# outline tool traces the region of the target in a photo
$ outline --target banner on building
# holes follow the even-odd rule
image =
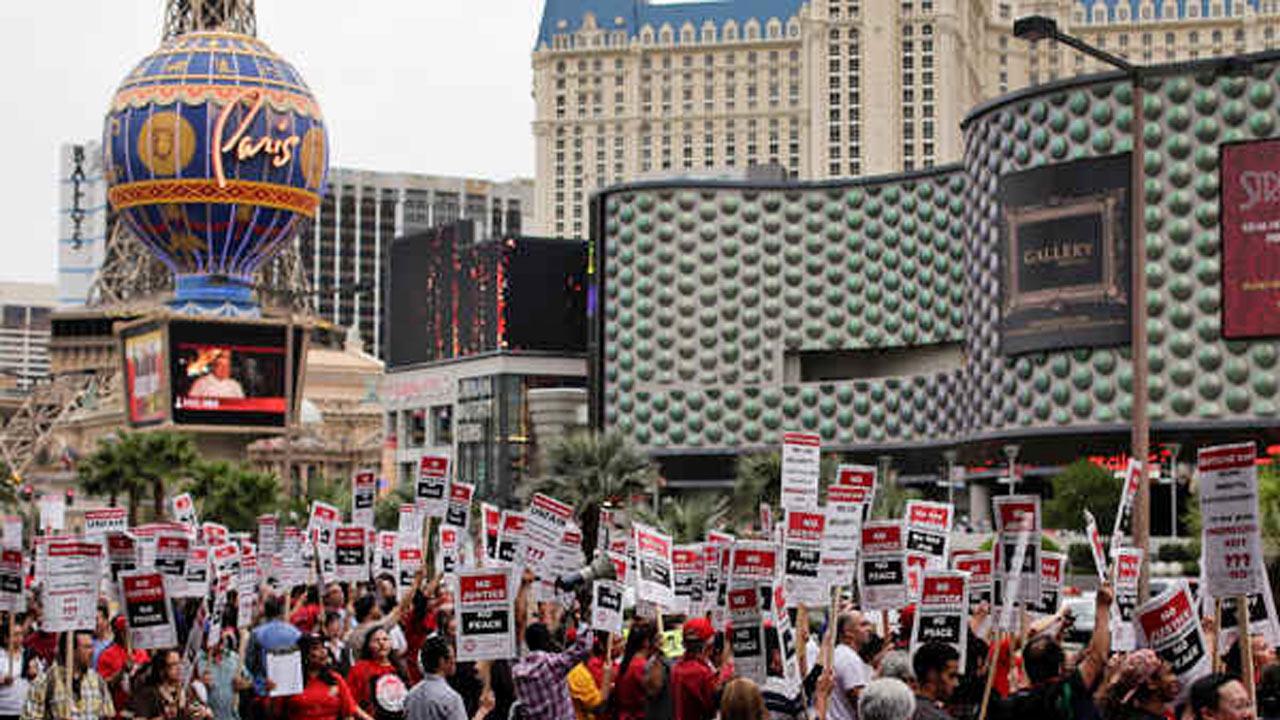
[[[1226,339],[1243,339],[1280,335],[1280,319],[1275,311],[1280,305],[1280,208],[1275,201],[1276,187],[1280,186],[1280,141],[1273,139],[1220,143],[1220,206],[1222,309],[1221,334]]]

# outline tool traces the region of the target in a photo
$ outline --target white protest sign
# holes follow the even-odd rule
[[[136,649],[151,650],[177,646],[177,637],[165,586],[165,575],[159,572],[135,571],[120,574],[120,583],[125,615],[129,629],[130,644]]]
[[[107,566],[113,578],[117,577],[119,573],[138,569],[140,564],[139,545],[135,536],[127,532],[113,532],[106,537]]]
[[[398,535],[405,541],[412,543],[419,543],[423,533],[423,517],[419,512],[416,505],[411,503],[399,505],[398,522]]]
[[[525,554],[523,561],[526,566],[540,574],[554,575],[559,569],[559,555],[565,529],[573,516],[573,506],[540,493],[534,495],[525,514]]]
[[[1124,545],[1123,539],[1126,535],[1132,510],[1141,479],[1141,465],[1136,458],[1130,458],[1124,472],[1120,504],[1113,525],[1111,551],[1113,555]]]
[[[271,557],[279,552],[279,518],[273,514],[265,514],[257,517],[257,541],[258,551],[265,557]]]
[[[622,633],[623,621],[623,602],[624,586],[619,582],[603,580],[596,580],[592,587],[592,611],[591,626],[593,630],[600,630],[616,635]]]
[[[958,550],[952,553],[952,569],[967,573],[969,577],[968,590],[970,604],[969,608],[970,614],[983,602],[992,604],[994,563],[992,551]]]
[[[40,513],[40,526],[47,531],[62,531],[65,527],[65,498],[59,493],[50,493],[42,496],[39,503]]]
[[[206,597],[209,592],[209,551],[207,546],[197,546],[191,547],[186,569],[185,580],[185,592],[183,597],[192,597],[199,598]]]
[[[189,536],[184,533],[172,532],[166,532],[155,535],[155,570],[165,576],[168,582],[167,589],[173,596],[179,598],[187,596],[186,580],[188,563],[191,552],[191,542]]]
[[[1027,527],[1016,535],[1012,546],[1002,540],[996,542],[993,550],[996,572],[994,576],[995,592],[1001,603],[1000,612],[998,620],[1000,629],[1013,632],[1017,629],[1017,618],[1015,611],[1016,604],[1039,601],[1024,599],[1023,586],[1027,585],[1026,581],[1028,564],[1036,558],[1035,584],[1038,590],[1040,573],[1038,559],[1040,550],[1035,533]],[[1021,573],[1012,569],[1022,568]]]
[[[338,527],[335,533],[334,555],[335,559],[335,573],[339,582],[365,582],[368,578],[368,555],[366,549],[366,532],[363,526],[350,525]]]
[[[509,568],[494,569],[471,569],[458,571],[458,618],[457,656],[459,661],[470,661],[515,658],[516,654],[514,611],[515,583]]]
[[[907,570],[908,590],[908,598],[911,603],[919,602],[924,572],[930,564],[930,557],[920,551],[907,550],[905,553]]]
[[[1139,577],[1144,553],[1138,548],[1120,548],[1114,555],[1116,566],[1114,611],[1110,619],[1110,627],[1112,648],[1119,652],[1127,652],[1137,649],[1137,638],[1134,621],[1137,608]]]
[[[827,491],[825,534],[820,562],[820,572],[828,585],[848,585],[856,572],[865,494],[853,486],[832,484]]]
[[[420,514],[426,518],[442,518],[447,508],[447,489],[449,482],[450,458],[445,455],[422,455],[419,464],[419,470],[415,492],[416,504]]]
[[[314,543],[322,547],[333,547],[334,534],[340,522],[341,514],[337,507],[320,501],[312,501],[307,531],[309,536]]]
[[[829,586],[821,572],[827,516],[823,509],[786,511],[784,530],[784,553],[783,574],[787,597],[791,602],[818,605],[826,605],[830,596]]]
[[[862,555],[860,559],[859,586],[862,610],[886,610],[903,608],[909,603],[904,530],[901,521],[872,521],[864,524],[862,530]]]
[[[1090,511],[1086,509],[1084,513],[1086,522],[1086,536],[1089,543],[1095,567],[1099,580],[1105,582],[1107,578],[1107,562],[1105,550],[1096,520]]]
[[[1040,584],[1041,570],[1041,519],[1039,497],[1023,495],[994,497],[996,540],[994,548],[997,565],[997,582],[1016,586],[1017,591],[1012,597],[1013,601],[1029,604],[1039,603],[1041,594]],[[1017,570],[1014,562],[1018,546],[1023,548],[1021,569]],[[1014,575],[1020,576],[1016,584],[1012,580]]]
[[[788,432],[783,434],[783,442],[781,458],[781,504],[785,510],[803,510],[817,507],[820,467],[821,436],[815,433]]]
[[[423,553],[420,546],[399,544],[396,550],[398,586],[402,597],[408,596],[412,588],[416,576],[423,563]]]
[[[1207,561],[1205,576],[1208,591],[1215,597],[1224,598],[1264,592],[1263,576],[1264,560],[1261,538],[1255,447],[1253,443],[1202,448],[1198,455],[1199,489],[1202,524],[1202,555]]]
[[[921,593],[912,630],[910,650],[912,656],[924,643],[937,642],[952,646],[960,654],[959,667],[964,670],[968,638],[969,599],[967,574],[959,571],[935,570],[925,570],[921,584]]]
[[[777,672],[770,662],[766,664],[766,674],[765,689],[785,698],[797,697],[802,689],[795,635],[787,610],[788,602],[794,604],[800,601],[789,598],[782,586],[775,586],[772,590],[771,610],[773,630],[776,634],[781,664],[781,673]],[[770,645],[766,638],[766,654]]]
[[[113,532],[124,532],[127,528],[127,510],[123,508],[106,508],[86,510],[84,514],[84,534],[86,538],[92,539],[97,542],[101,542],[106,535]]]
[[[42,629],[49,632],[67,632],[75,630],[90,630],[95,628],[99,583],[102,574],[103,550],[100,544],[73,540],[48,543],[47,549],[47,565],[45,574]]]
[[[456,481],[452,481],[449,486],[448,501],[444,518],[444,523],[461,529],[465,531],[469,525],[470,512],[475,489],[475,485]]]
[[[746,586],[755,587],[762,585],[772,585],[775,580],[778,557],[778,548],[774,543],[762,541],[748,541],[742,540],[734,543],[731,552],[730,575],[730,586],[734,588]]]
[[[729,618],[732,627],[731,642],[735,672],[740,676],[749,678],[759,683],[763,683],[766,677],[765,645],[763,635],[763,621],[760,603],[760,594],[755,586],[730,589],[727,594]]]
[[[1062,588],[1065,580],[1066,556],[1060,553],[1054,553],[1044,552],[1041,557],[1041,598],[1039,602],[1033,604],[1029,604],[1027,609],[1031,612],[1043,615],[1053,615],[1057,613],[1061,602]]]
[[[170,502],[170,509],[172,518],[176,522],[184,524],[194,529],[198,526],[193,497],[188,493],[182,493],[172,498]]]
[[[503,510],[501,516],[497,544],[496,559],[499,564],[511,565],[523,560],[525,556],[525,548],[526,518],[523,513],[510,510]]]
[[[377,550],[377,555],[375,576],[385,573],[389,574],[394,578],[396,569],[395,552],[398,540],[397,533],[389,531],[379,531],[376,536]]]
[[[922,553],[929,558],[928,567],[936,569],[944,569],[947,563],[950,534],[954,517],[954,507],[947,503],[912,500],[907,502],[905,509],[906,533],[906,550]]]
[[[664,608],[671,608],[675,605],[672,564],[672,544],[670,536],[655,529],[635,522],[633,528],[636,548],[637,572],[636,596],[640,600],[648,601]]]
[[[501,520],[501,510],[496,505],[481,502],[482,538],[484,543],[485,555],[488,560],[496,560],[498,537]]]
[[[24,568],[23,555],[20,549],[6,548],[0,551],[0,611],[15,613],[25,611],[24,592],[24,581],[23,572]]]
[[[1268,591],[1247,595],[1248,634],[1253,635],[1261,635],[1269,647],[1280,646],[1280,618],[1278,618],[1273,594]],[[1225,653],[1236,640],[1240,632],[1237,604],[1234,598],[1224,600],[1221,606],[1221,621],[1217,635],[1219,652]],[[1214,613],[1215,598],[1205,591],[1202,595],[1206,615],[1211,617]],[[1264,567],[1264,587],[1270,587]]]
[[[435,558],[437,571],[444,574],[450,574],[458,570],[461,564],[461,541],[459,529],[455,527],[441,524],[438,529],[439,550]]]
[[[222,545],[228,542],[229,532],[226,526],[218,523],[205,521],[200,527],[200,535],[204,543],[210,546]]]
[[[698,614],[702,606],[705,581],[702,545],[698,544],[674,545],[672,552],[673,582],[675,602],[667,609],[671,612],[679,614]]]
[[[1158,596],[1148,601],[1137,610],[1136,626],[1139,646],[1152,648],[1172,669],[1182,687],[1187,688],[1197,679],[1210,672],[1211,661],[1193,599],[1184,581],[1178,581]]]
[[[1,541],[4,548],[23,548],[24,522],[22,516],[18,515],[5,515],[2,520],[3,524]]]
[[[352,524],[371,529],[374,525],[374,516],[377,491],[377,479],[374,472],[368,470],[355,473],[352,479]]]
[[[306,584],[309,573],[309,567],[304,554],[305,537],[303,532],[300,528],[292,527],[286,527],[281,538],[279,557],[280,562],[276,572],[277,580],[283,588],[291,588]]]
[[[837,469],[835,478],[831,486],[843,488],[847,499],[861,503],[865,509],[870,507],[873,502],[877,484],[877,470],[876,466],[856,465],[840,465]]]

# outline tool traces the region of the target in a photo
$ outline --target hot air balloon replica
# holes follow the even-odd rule
[[[173,308],[180,313],[249,317],[261,313],[253,298],[253,272],[293,238],[299,219],[316,215],[328,171],[328,137],[317,102],[295,68],[255,37],[220,31],[196,31],[173,37],[135,66],[116,91],[105,120],[103,144],[109,203],[126,225],[175,275]]]
[[[128,420],[132,426],[182,425],[201,432],[277,431],[292,424],[298,405],[301,358],[305,357],[311,321],[260,307],[254,296],[254,272],[293,240],[300,219],[316,215],[328,171],[326,127],[316,101],[295,68],[255,37],[231,32],[198,30],[172,37],[134,67],[116,91],[104,122],[104,165],[110,205],[122,222],[174,274],[174,294],[167,308],[118,326]]]

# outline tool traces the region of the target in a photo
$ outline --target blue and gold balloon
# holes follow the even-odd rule
[[[299,218],[316,216],[328,169],[328,139],[317,102],[296,70],[255,37],[223,32],[191,32],[168,41],[134,68],[117,90],[106,118],[104,146],[109,202],[126,224],[175,274],[175,304],[186,308],[251,307],[252,273],[291,239]]]

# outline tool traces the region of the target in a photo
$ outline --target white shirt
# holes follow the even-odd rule
[[[853,648],[842,643],[835,646],[833,658],[833,671],[835,686],[828,707],[827,720],[855,720],[857,716],[856,708],[849,698],[849,691],[865,686],[870,679],[871,671]]]
[[[0,649],[0,677],[13,677],[13,683],[0,687],[0,715],[17,715],[21,714],[29,683],[23,675],[21,666],[22,652],[18,651],[15,656],[11,655],[4,649]]]
[[[230,398],[244,398],[244,393],[240,382],[233,378],[220,379],[210,373],[200,378],[192,385],[188,394],[191,397]]]

